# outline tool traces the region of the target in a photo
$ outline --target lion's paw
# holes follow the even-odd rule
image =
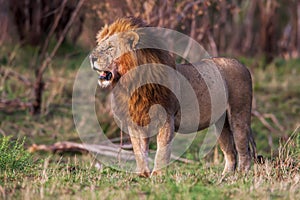
[[[143,172],[138,172],[138,175],[141,177],[145,178],[149,178],[151,175],[150,171],[141,171]]]

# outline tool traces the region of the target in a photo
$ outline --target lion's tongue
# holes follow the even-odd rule
[[[102,79],[106,79],[107,73],[108,72],[103,71],[101,72],[99,72],[99,79],[104,80]]]
[[[112,77],[112,73],[108,71],[103,71],[99,72],[99,79],[104,80],[110,80]]]

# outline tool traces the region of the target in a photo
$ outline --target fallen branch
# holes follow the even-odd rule
[[[70,152],[83,153],[87,153],[88,151],[82,144],[71,142],[58,142],[52,145],[43,145],[45,144],[39,145],[33,144],[32,146],[28,148],[28,151],[32,153],[38,151],[53,152],[51,153],[62,152]]]
[[[0,99],[0,110],[5,110],[9,111],[14,110],[24,110],[28,108],[32,109],[32,104],[28,102],[24,102],[19,99],[9,100]]]
[[[133,151],[128,151],[128,149],[132,149],[132,145],[130,144],[122,145],[122,148],[120,148],[120,145],[111,144],[110,146],[106,145],[84,144],[66,141],[62,141],[64,142],[58,142],[52,145],[43,145],[45,144],[39,145],[33,144],[32,146],[28,148],[28,151],[32,153],[38,151],[42,151],[54,153],[63,153],[65,152],[82,153],[84,154],[90,152],[95,153],[98,155],[113,157],[117,159],[126,160],[135,160],[134,154]],[[171,155],[171,158],[185,163],[189,163],[192,164],[197,162],[195,161],[178,157],[174,155]],[[152,161],[151,157],[148,161]],[[127,149],[127,151],[124,150]]]

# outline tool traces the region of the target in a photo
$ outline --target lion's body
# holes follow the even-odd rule
[[[120,38],[122,39],[123,35],[118,37],[118,43],[113,45],[120,45],[119,49],[127,50],[125,54],[120,53],[115,59],[106,57],[104,55],[108,48],[102,47],[111,45],[111,41],[107,42],[109,38],[115,34],[134,30],[140,27],[145,27],[146,25],[136,18],[125,18],[117,21],[110,26],[106,26],[97,36],[97,40],[99,47],[92,54],[94,60],[90,62],[97,71],[109,71],[113,73],[112,87],[117,84],[120,77],[124,77],[128,71],[137,67],[137,66],[149,63],[155,63],[167,65],[176,70],[188,80],[193,88],[197,97],[200,114],[198,126],[198,130],[202,130],[213,124],[218,128],[223,129],[219,139],[219,143],[224,154],[226,162],[224,172],[234,171],[237,163],[236,156],[238,152],[239,159],[239,168],[243,171],[247,171],[250,167],[251,160],[250,149],[251,144],[255,152],[255,146],[250,126],[251,114],[252,90],[252,83],[250,73],[244,66],[234,59],[220,58],[216,58],[206,59],[197,64],[179,65],[176,66],[173,57],[167,52],[155,49],[148,49],[134,50],[134,46],[128,53],[128,47],[120,42]],[[183,124],[182,133],[188,133],[194,131],[189,129],[191,123],[195,123],[193,114],[182,119],[180,115],[180,107],[176,98],[168,88],[157,84],[147,84],[134,91],[131,95],[129,101],[125,98],[126,94],[121,92],[114,94],[115,101],[121,108],[128,104],[129,112],[132,121],[139,126],[145,126],[151,121],[148,113],[151,106],[155,104],[161,104],[166,110],[167,118],[164,124],[159,127],[157,138],[157,151],[155,160],[155,164],[152,174],[156,173],[169,162],[171,142],[174,136],[174,131],[179,128],[179,123]],[[149,140],[147,133],[139,131],[134,127],[127,124],[135,154],[137,163],[138,171],[142,176],[150,176],[147,160]],[[214,80],[216,72],[220,74],[220,81],[224,83],[223,89],[226,102],[222,101],[215,103],[214,106],[219,106],[216,112],[212,113],[211,91],[218,93],[220,88],[217,88]],[[157,79],[163,79],[166,73],[153,67],[153,71],[146,76],[153,76]],[[218,68],[214,71],[206,67],[212,64]],[[130,37],[139,37],[135,34],[130,34]],[[120,82],[124,81],[124,85],[127,80],[126,78]],[[203,77],[208,75],[208,80]],[[181,91],[182,96],[186,91]],[[146,78],[141,75],[141,79]],[[210,83],[206,82],[210,79]]]
[[[221,116],[227,111],[227,114],[231,114],[231,109],[236,109],[241,111],[245,110],[245,117],[241,119],[246,120],[246,115],[249,124],[250,123],[252,95],[252,83],[250,74],[247,68],[234,59],[224,58],[214,58],[210,59],[205,59],[201,62],[196,64],[181,65],[177,65],[176,69],[189,81],[195,92],[198,100],[200,113],[199,130],[202,130],[206,128],[210,125],[218,121]],[[226,100],[228,101],[228,105],[223,105],[225,102],[221,102],[220,108],[216,109],[218,113],[214,113],[214,116],[211,116],[212,106],[211,102],[212,92],[218,90],[226,90]],[[224,88],[214,88],[212,69],[218,71],[222,77],[224,82]],[[186,116],[184,120],[187,128],[183,127],[188,134],[189,122],[193,122],[194,116],[190,115],[190,119]],[[181,117],[176,115],[175,128],[179,127]],[[208,69],[212,65],[217,67],[214,69],[212,68]],[[210,76],[204,80],[203,76]],[[208,80],[212,80],[210,85]],[[185,91],[180,92],[184,95]],[[234,105],[234,108],[233,108],[229,105]]]

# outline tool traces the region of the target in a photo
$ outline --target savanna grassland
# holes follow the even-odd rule
[[[213,154],[202,160],[197,159],[198,145],[201,141],[201,132],[184,156],[195,161],[192,165],[178,161],[170,165],[165,175],[148,179],[138,177],[131,173],[117,171],[109,167],[95,168],[97,161],[89,154],[62,153],[56,154],[41,152],[28,153],[27,149],[34,144],[52,144],[59,141],[69,141],[80,142],[72,117],[72,95],[73,85],[77,70],[88,53],[81,49],[65,44],[59,51],[44,75],[45,85],[41,115],[33,116],[28,109],[14,109],[7,106],[0,109],[0,199],[116,199],[263,199],[300,199],[300,93],[300,59],[286,61],[279,58],[266,65],[263,59],[238,58],[251,70],[254,84],[255,108],[271,126],[274,130],[268,129],[257,116],[253,116],[252,125],[253,132],[257,143],[258,153],[264,157],[264,164],[254,164],[248,175],[230,174],[221,178],[223,163],[222,155],[219,150],[215,154],[219,159],[213,159]],[[31,83],[34,79],[34,72],[31,61],[36,54],[35,50],[29,47],[1,48],[0,61],[0,91],[1,99],[18,99],[23,102],[29,102],[32,96],[32,87]],[[107,124],[105,129],[109,137],[116,137],[118,133],[116,126],[110,123],[111,115],[107,114],[98,117]]]

